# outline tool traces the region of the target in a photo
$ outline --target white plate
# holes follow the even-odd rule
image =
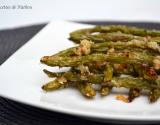
[[[68,40],[69,34],[70,32],[80,28],[90,27],[90,25],[72,23],[70,22],[53,22],[48,25],[39,33],[20,49],[7,60],[0,68],[0,95],[19,102],[50,110],[75,115],[97,119],[102,119],[106,120],[110,119],[128,121],[130,120],[135,121],[160,121],[160,100],[153,104],[149,104],[147,97],[143,96],[136,99],[131,103],[124,103],[115,99],[115,94],[112,94],[103,98],[97,95],[95,99],[89,100],[85,98],[76,90],[67,88],[62,90],[46,93],[41,90],[41,86],[46,82],[50,80],[46,75],[42,72],[43,68],[47,68],[53,71],[59,71],[59,68],[52,68],[42,65],[39,61],[42,56],[47,55],[51,55],[63,49],[73,46],[73,43]]]

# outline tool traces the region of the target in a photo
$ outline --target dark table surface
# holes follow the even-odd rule
[[[45,110],[34,107],[19,103],[16,102],[2,97],[0,97],[0,125],[86,125],[90,124],[95,125],[109,125],[112,123],[104,123],[96,122],[81,118],[73,116]],[[42,24],[40,25],[36,25],[25,27],[13,29],[5,30],[0,31],[0,65],[19,48],[23,45],[30,39],[40,30],[47,24]],[[133,25],[141,27],[149,28],[160,29],[160,24],[156,23],[152,23],[136,22],[138,23],[132,22],[129,23],[125,22],[83,22],[81,23],[96,24],[118,24]]]

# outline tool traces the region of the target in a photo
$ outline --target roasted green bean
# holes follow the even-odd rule
[[[70,67],[69,71],[63,72],[52,72],[45,69],[43,70],[46,75],[51,78],[56,78],[42,86],[43,91],[50,91],[57,90],[61,88],[68,87],[77,88],[84,97],[91,98],[95,98],[97,90],[101,96],[106,96],[111,93],[113,88],[125,88],[129,89],[128,98],[122,98],[121,95],[119,99],[125,100],[125,102],[132,102],[135,98],[140,96],[141,92],[145,90],[148,94],[148,99],[150,103],[155,102],[159,99],[160,95],[160,35],[160,31],[156,30],[152,30],[129,26],[115,25],[109,25],[105,26],[96,26],[92,28],[82,29],[74,31],[70,33],[70,40],[76,43],[75,47],[68,48],[50,56],[45,56],[40,59],[40,63],[53,67],[57,66],[61,68],[62,67]],[[96,86],[100,87],[97,89],[94,87]]]

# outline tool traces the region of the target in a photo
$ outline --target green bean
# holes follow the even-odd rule
[[[93,98],[96,94],[95,90],[93,88],[91,83],[77,83],[77,86],[82,94],[83,95],[88,98]]]
[[[155,84],[158,80],[155,81],[155,83],[151,84],[149,81],[145,80],[142,78],[126,77],[122,78],[124,77],[113,77],[111,81],[107,84],[107,86],[116,87],[123,87],[131,89],[130,88],[144,89],[148,89],[150,90],[152,88],[160,88],[160,84]],[[67,82],[83,82],[81,81],[95,84],[100,84],[104,82],[104,74],[92,74],[85,76],[81,76],[81,74],[74,73],[70,72],[67,72],[63,74],[60,78],[62,77],[62,78],[66,79]],[[64,82],[65,83],[64,81],[62,84],[62,86]]]
[[[76,31],[70,34],[70,40],[74,41],[74,42],[78,43],[81,42],[79,41],[84,39],[91,40],[96,43],[100,42],[113,41],[113,42],[120,41],[126,41],[124,42],[134,39],[138,39],[145,40],[143,39],[145,38],[136,36],[120,33],[121,32],[115,33],[117,32],[113,33],[101,33],[94,35],[93,36],[90,32],[90,34],[87,34],[84,32],[83,31],[81,35],[80,33]]]
[[[100,92],[101,96],[105,96],[109,95],[109,94],[111,91],[113,87],[112,86],[102,85],[101,86]]]
[[[47,76],[51,78],[56,77],[63,76],[61,75],[65,73],[63,72],[61,72],[57,73],[49,71],[45,69],[43,71]]]
[[[151,30],[135,27],[131,26],[117,25],[111,25],[107,26],[97,26],[94,28],[98,31],[99,30],[101,32],[112,32],[121,31],[122,33],[131,34],[139,36],[151,36],[155,37],[160,36],[160,31],[156,30]]]
[[[131,88],[129,91],[129,94],[128,98],[129,102],[132,102],[135,98],[140,96],[140,92],[142,92],[140,90],[135,88]]]
[[[106,64],[106,70],[104,72],[104,82],[107,82],[111,80],[113,76],[113,70],[112,66],[108,64],[107,66]]]
[[[149,94],[149,99],[150,103],[156,102],[159,98],[160,96],[160,89],[152,89]]]
[[[78,48],[76,47],[71,47],[71,48],[64,50],[61,51],[51,56],[70,56],[75,55],[75,53],[74,49]]]
[[[141,78],[127,77],[114,77],[111,81],[110,85],[116,87],[124,87],[129,89],[134,88],[136,88],[142,90],[142,89],[145,90],[151,90],[153,88],[158,88],[159,90],[160,86],[159,85],[153,84],[152,84],[148,81]]]
[[[106,61],[114,63],[129,64],[141,64],[139,65],[146,63],[144,64],[148,64],[153,65],[153,61],[154,57],[152,56],[145,55],[140,53],[130,53],[129,57],[124,57],[122,53],[122,55],[118,55],[118,53],[116,53],[109,55],[97,53],[98,54],[93,54],[84,56],[72,57],[57,57],[49,56],[45,56],[41,58],[41,63],[43,63],[49,66],[53,66],[68,67],[72,67],[77,66],[81,64],[85,64],[92,63],[96,61]]]
[[[104,71],[104,82],[108,82],[111,81],[111,80],[113,76],[113,69],[111,65],[107,64]],[[112,87],[110,86],[105,85],[101,85],[100,94],[103,96],[105,96],[109,94],[112,89]]]
[[[42,89],[46,91],[51,91],[59,89],[61,86],[62,88],[62,84],[59,82],[58,82],[57,78],[56,80],[51,81],[42,86]]]
[[[77,43],[81,42],[79,41],[85,39],[91,40],[95,42],[115,41],[120,41],[118,40],[127,41],[134,39],[136,39],[143,40],[148,38],[140,37],[141,36],[148,36],[157,37],[156,40],[158,42],[160,42],[159,38],[160,34],[160,31],[154,30],[148,30],[141,28],[125,26],[117,25],[116,26],[112,25],[107,25],[109,26],[97,26],[92,28],[84,29],[77,30],[70,33],[70,37],[69,39]],[[94,33],[99,33],[97,34],[92,34]],[[138,36],[133,36],[136,35]]]
[[[113,47],[113,48],[122,50],[123,49],[130,48],[134,49],[135,48],[148,49],[156,52],[160,52],[160,48],[158,44],[157,43],[153,41],[149,42],[147,42],[139,40],[134,40],[126,42],[121,41],[113,42],[106,42],[94,44],[93,44],[91,48],[94,52],[94,48],[96,51],[96,49],[105,48],[105,47],[109,48]]]
[[[142,52],[143,51],[145,50],[143,49],[149,50],[146,52],[151,53],[158,54],[160,52],[160,48],[158,44],[155,42],[154,41],[148,42],[137,40],[133,40],[131,41],[126,42],[122,41],[119,41],[115,42],[111,41],[100,43],[92,44],[91,47],[91,53],[100,52],[107,52],[111,47],[117,50],[123,50],[128,48],[128,49],[132,48],[132,52],[133,50],[137,51],[138,50]],[[75,51],[81,46],[76,46],[78,47],[73,47],[59,52],[59,53],[54,54],[53,56],[74,56],[76,55]]]

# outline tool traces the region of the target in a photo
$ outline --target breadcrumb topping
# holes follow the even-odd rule
[[[127,97],[123,95],[118,95],[117,94],[116,99],[122,101],[126,103],[129,103],[129,101]]]
[[[156,56],[153,60],[154,67],[156,70],[160,69],[160,56]]]
[[[81,56],[82,55],[86,55],[90,54],[91,50],[91,45],[92,47],[93,42],[85,39],[83,40],[82,40],[79,47],[75,50],[75,54]]]

